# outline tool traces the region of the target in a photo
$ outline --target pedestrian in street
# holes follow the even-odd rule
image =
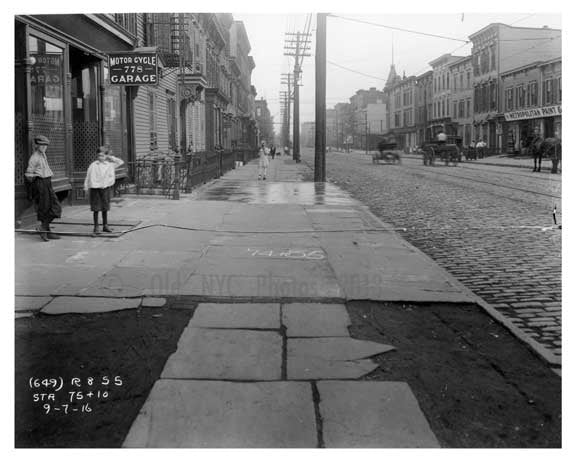
[[[486,143],[483,138],[476,144],[476,150],[478,158],[484,158],[485,153]]]
[[[121,159],[113,156],[112,151],[105,146],[102,146],[98,148],[97,159],[89,166],[84,185],[84,190],[89,192],[89,200],[92,213],[93,211],[94,233],[99,234],[98,213],[101,212],[102,216],[102,231],[107,233],[112,232],[108,225],[107,219],[110,208],[110,202],[113,186],[115,183],[115,170],[124,163]]]
[[[272,160],[274,160],[276,153],[276,149],[275,145],[271,145],[270,150],[270,154],[272,158]]]
[[[541,166],[543,154],[542,147],[543,139],[540,134],[539,131],[535,131],[534,136],[531,143],[530,149],[532,154],[534,165],[533,172],[541,172]]]
[[[258,177],[258,179],[266,180],[268,165],[269,167],[269,160],[267,154],[268,153],[264,142],[262,142],[261,147],[259,151]]]
[[[288,146],[284,146],[284,153],[285,155],[289,155],[289,150]]]
[[[53,173],[49,166],[46,154],[47,149],[50,142],[48,138],[39,134],[34,139],[35,148],[29,159],[28,165],[25,175],[29,183],[29,195],[35,206],[37,214],[37,218],[41,224],[37,229],[43,241],[61,239],[58,235],[51,233],[50,224],[54,219],[61,217],[61,207],[58,199],[53,189],[51,180]]]
[[[443,130],[437,134],[437,142],[440,144],[446,144],[447,139],[447,135],[445,134]]]

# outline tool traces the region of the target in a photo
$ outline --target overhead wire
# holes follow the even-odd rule
[[[331,14],[329,16],[353,22],[361,23],[378,27],[410,33],[420,35],[443,39],[462,42],[468,43],[468,40],[436,34],[433,34],[425,32],[396,27],[357,19]]]
[[[366,77],[383,81],[386,81],[386,79],[381,77],[378,77],[361,72],[341,65],[336,63],[332,61],[327,60],[326,62],[334,66],[348,71],[354,73],[365,76]]]

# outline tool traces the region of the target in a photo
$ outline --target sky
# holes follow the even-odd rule
[[[445,53],[464,56],[470,54],[471,45],[453,39],[468,40],[468,36],[493,22],[500,22],[516,26],[561,28],[561,14],[532,13],[521,9],[515,11],[511,8],[509,13],[476,13],[456,12],[440,14],[369,14],[332,13],[338,17],[329,17],[327,25],[327,76],[326,100],[328,109],[338,102],[346,102],[358,89],[383,88],[394,55],[394,64],[399,75],[418,75],[430,69],[427,63]],[[256,66],[252,75],[252,81],[258,92],[257,98],[265,97],[277,123],[281,122],[279,93],[287,87],[280,83],[282,74],[293,70],[294,59],[284,55],[285,32],[304,31],[307,14],[250,14],[234,13],[235,18],[244,22],[249,37]],[[314,120],[315,88],[315,26],[316,14],[313,18],[311,56],[304,58],[300,99],[300,118],[302,122]],[[446,37],[438,38],[385,28],[346,20],[343,17]],[[365,76],[337,67],[334,63],[368,75]]]

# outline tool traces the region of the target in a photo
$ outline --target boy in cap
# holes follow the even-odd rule
[[[107,214],[110,209],[110,200],[112,187],[115,183],[115,169],[125,163],[121,159],[113,156],[110,149],[104,145],[98,148],[97,158],[88,168],[83,190],[89,191],[90,206],[93,213],[94,229],[95,234],[99,233],[98,218],[98,212],[102,213],[103,232],[112,232],[108,226],[107,218]]]
[[[47,148],[50,142],[48,138],[41,135],[34,137],[35,149],[29,159],[28,165],[25,175],[31,186],[31,197],[35,205],[37,213],[37,217],[41,224],[39,228],[41,238],[45,241],[52,239],[59,239],[59,236],[50,232],[50,223],[56,218],[61,218],[61,206],[52,186],[51,179],[53,173],[49,166],[46,154]]]

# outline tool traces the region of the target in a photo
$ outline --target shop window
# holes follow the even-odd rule
[[[50,140],[51,145],[48,154],[50,165],[56,178],[66,176],[65,138],[64,105],[63,97],[64,91],[64,49],[33,35],[28,35],[28,49],[31,66],[30,71],[30,120],[34,126],[35,134],[41,134],[47,136]]]
[[[34,125],[34,134],[41,134],[49,137],[51,144],[48,153],[49,162],[56,178],[66,177],[64,105],[63,103],[64,85],[63,77],[64,49],[34,36],[30,35],[28,39],[28,49],[31,66],[30,73],[30,104],[31,108],[30,119]]]
[[[103,121],[104,127],[104,144],[109,145],[115,155],[127,161],[127,156],[125,151],[126,141],[124,135],[123,112],[123,106],[122,102],[124,94],[124,89],[117,85],[110,85],[108,81],[108,67],[104,67],[104,80],[105,84],[104,93]]]
[[[47,120],[58,121],[63,121],[63,49],[59,48],[33,36],[29,36],[29,42],[30,60],[32,64],[30,76],[32,107],[32,114],[42,116]]]
[[[64,88],[63,75],[64,52],[63,48],[54,45],[30,34],[28,41],[29,58],[31,63],[30,76],[30,100],[31,109],[30,118],[34,125],[35,134],[43,134],[50,139],[51,144],[48,154],[50,165],[56,178],[66,176],[64,108],[63,100]]]

